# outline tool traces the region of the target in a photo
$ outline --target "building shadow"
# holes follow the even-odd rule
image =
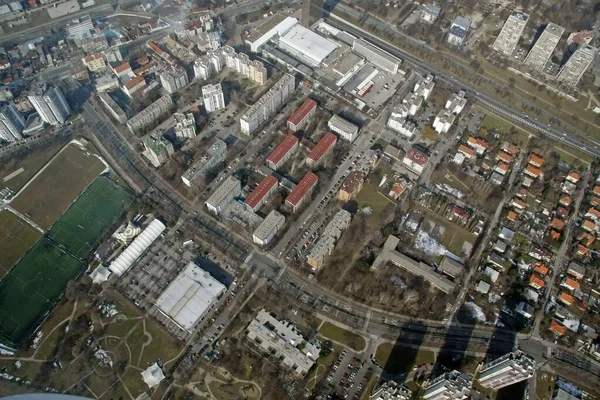
[[[479,338],[474,338],[474,325],[462,325],[454,323],[443,331],[440,331],[435,337],[442,341],[432,374],[433,377],[439,376],[445,372],[453,370],[462,370],[466,364],[472,362],[478,343]]]

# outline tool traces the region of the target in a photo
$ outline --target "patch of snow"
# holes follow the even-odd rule
[[[21,361],[17,360],[15,363],[15,367],[18,369],[20,369],[22,365]]]
[[[102,315],[107,318],[113,317],[114,315],[118,314],[118,310],[114,304],[101,304],[99,307],[100,310]]]
[[[371,207],[367,206],[362,209],[361,212],[368,216],[372,215],[373,213],[373,209]]]
[[[417,221],[413,219],[413,220],[408,221],[405,226],[407,230],[414,232],[418,227],[419,226],[418,221]]]
[[[37,349],[40,343],[43,336],[43,332],[40,330],[39,330],[36,335],[33,341],[32,346],[33,349]]]
[[[486,322],[486,318],[485,313],[484,313],[482,308],[473,302],[465,302],[464,305],[471,313],[473,318],[481,322]]]
[[[463,193],[457,189],[448,185],[444,183],[439,183],[435,184],[435,186],[439,190],[447,193],[458,198],[458,199],[462,199],[464,197],[464,193]]]
[[[406,284],[400,277],[396,276],[392,276],[388,279],[395,285],[397,289],[404,290],[407,286]]]
[[[0,355],[14,355],[14,352],[7,350],[1,347],[0,348]]]
[[[431,237],[425,232],[421,229],[417,234],[415,243],[415,247],[423,251],[428,255],[434,256],[445,255],[446,253],[446,248],[437,241]]]

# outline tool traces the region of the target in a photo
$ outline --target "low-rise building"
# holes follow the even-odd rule
[[[460,16],[457,16],[453,22],[450,28],[448,33],[447,42],[452,45],[458,46],[462,45],[468,34],[470,28],[471,22],[470,20]]]
[[[337,141],[337,136],[330,132],[326,132],[324,135],[314,148],[310,152],[307,156],[306,160],[306,164],[311,168],[315,168],[323,162],[327,155],[331,153]]]
[[[287,197],[284,203],[293,211],[291,212],[295,212],[304,204],[307,199],[309,199],[317,184],[318,180],[318,176],[311,172],[307,172],[305,176],[302,179],[295,187]]]
[[[258,185],[247,197],[244,202],[246,208],[254,212],[256,212],[268,199],[271,194],[277,189],[278,185],[278,179],[271,175],[269,175],[264,177],[262,181]]]
[[[576,262],[573,261],[569,263],[567,273],[571,276],[575,278],[576,280],[580,280],[584,278],[586,274],[586,267]]]
[[[406,154],[403,160],[403,164],[409,169],[414,172],[420,175],[423,171],[430,157],[423,151],[413,146]]]
[[[423,7],[421,11],[421,19],[424,21],[428,23],[434,23],[437,19],[441,12],[441,8],[434,2],[427,2]]]
[[[472,136],[467,139],[467,144],[474,149],[479,156],[483,155],[485,151],[489,148],[489,144],[485,139],[473,137]]]
[[[132,97],[146,88],[147,85],[143,76],[137,76],[124,83],[122,88],[125,94],[126,94],[130,97]]]
[[[171,142],[169,141],[161,135],[155,134],[149,134],[144,141],[144,151],[142,154],[150,161],[153,166],[157,168],[161,166],[174,152],[174,148]]]
[[[408,387],[399,384],[393,381],[386,381],[381,384],[373,389],[373,391],[370,395],[369,400],[409,400],[413,398],[413,393]]]
[[[303,126],[304,126],[309,119],[315,114],[317,107],[317,102],[309,98],[293,113],[287,121],[287,126],[291,131],[296,132]]]
[[[106,63],[102,53],[94,53],[83,58],[82,61],[84,65],[92,72],[103,71],[106,67]]]
[[[281,214],[275,210],[272,210],[267,216],[259,225],[254,231],[252,237],[253,242],[259,245],[264,246],[270,243],[275,236],[281,229],[285,223],[285,217]]]
[[[364,181],[366,176],[363,172],[357,170],[353,170],[348,176],[342,185],[340,189],[338,194],[338,198],[342,201],[347,202],[355,198],[362,189]]]
[[[213,144],[209,147],[204,155],[193,163],[181,176],[182,181],[186,186],[190,187],[202,177],[206,175],[209,171],[220,163],[224,161],[227,144],[222,139],[217,138]]]
[[[269,155],[266,160],[266,165],[275,170],[276,170],[286,163],[285,162],[294,154],[298,147],[299,141],[298,137],[292,134],[286,137]]]
[[[442,261],[438,267],[438,271],[450,277],[455,280],[461,276],[464,272],[464,268],[463,264],[447,256],[445,256]]]
[[[228,203],[241,194],[241,182],[233,176],[230,176],[222,182],[220,186],[215,189],[205,203],[209,211],[217,215],[224,210]]]
[[[333,115],[328,122],[328,128],[333,132],[337,133],[343,139],[352,142],[358,137],[359,131],[359,127],[337,115]]]

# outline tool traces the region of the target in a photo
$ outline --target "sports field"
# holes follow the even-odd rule
[[[77,277],[83,270],[83,265],[46,239],[41,239],[29,252],[4,278],[0,283],[0,336],[15,344],[19,344],[23,340],[27,338],[38,325],[49,310],[61,296],[68,281]]]
[[[37,176],[33,178],[19,194],[11,201],[11,206],[16,210],[28,216],[43,229],[49,229],[57,219],[89,184],[105,169],[105,165],[93,154],[86,150],[82,150],[77,144],[68,144]]]
[[[132,201],[132,194],[124,188],[114,183],[103,175],[96,179],[59,219],[48,232],[49,237],[63,246],[77,257],[84,258],[95,248],[99,238],[121,214],[122,212]]]
[[[0,211],[0,280],[27,251],[41,236],[41,233],[30,225],[21,220],[18,216],[6,210]]]

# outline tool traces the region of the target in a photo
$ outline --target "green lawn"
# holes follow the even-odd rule
[[[0,211],[0,280],[13,266],[42,235],[40,231],[37,230],[14,214],[6,210]]]
[[[325,337],[345,345],[355,350],[362,351],[366,346],[365,339],[361,336],[349,331],[332,324],[326,321],[321,327],[319,332],[321,336]]]
[[[517,146],[523,147],[527,142],[531,133],[525,130],[518,125],[516,125],[509,121],[501,117],[494,114],[487,110],[477,107],[482,112],[486,114],[480,124],[480,127],[485,129],[490,130],[494,129],[502,133],[506,133],[510,132],[511,128],[514,127],[518,134],[518,141]]]
[[[555,377],[552,375],[542,371],[536,371],[536,393],[539,400],[545,400],[551,398],[552,389],[554,386],[555,381]]]
[[[435,362],[435,355],[432,351],[423,349],[417,350],[409,347],[395,346],[390,343],[385,343],[378,346],[375,356],[377,362],[386,372],[394,374],[402,373],[411,371],[416,366],[423,364],[430,364]]]
[[[371,207],[373,210],[373,215],[375,216],[379,215],[388,204],[396,204],[390,200],[381,193],[377,191],[377,186],[373,184],[365,184],[362,190],[358,194],[356,198],[360,208],[367,206]]]

